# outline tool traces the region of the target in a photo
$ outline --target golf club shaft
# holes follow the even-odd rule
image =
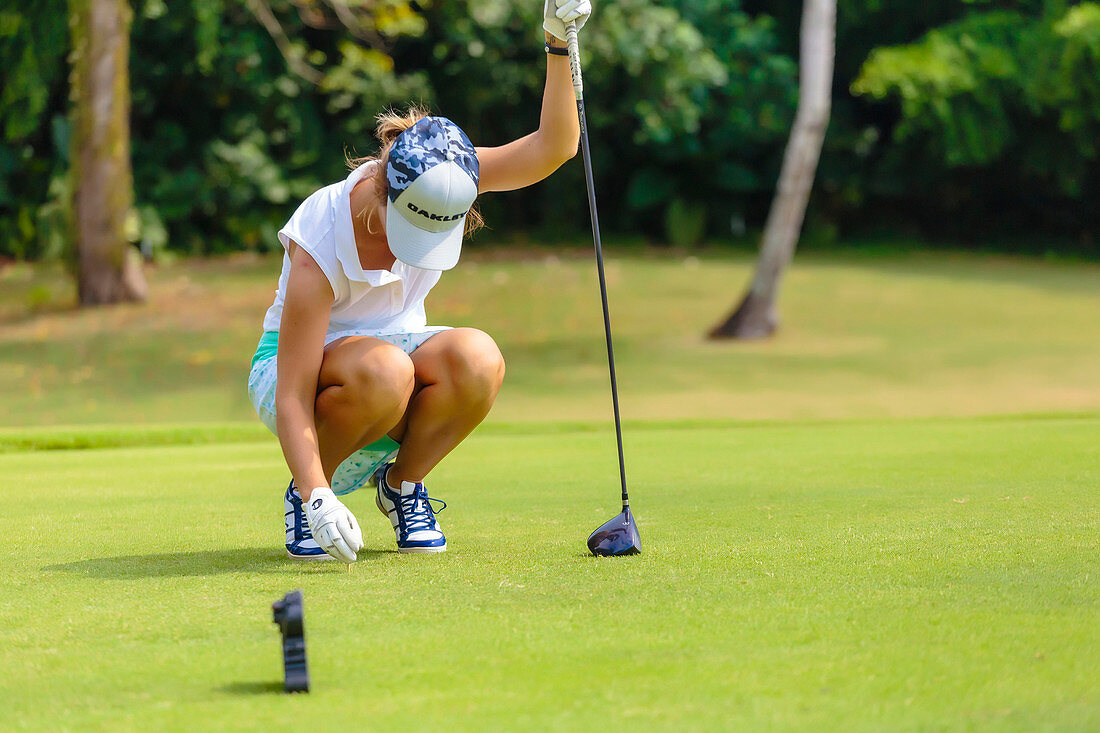
[[[592,169],[583,97],[583,88],[580,63],[577,28],[574,20],[566,24],[566,32],[572,79],[576,97],[580,128],[580,140],[587,187],[588,199],[600,289],[613,404],[623,508],[624,512],[629,506],[623,449],[621,422],[606,283],[595,195],[594,180]]]

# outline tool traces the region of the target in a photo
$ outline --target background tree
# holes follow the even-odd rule
[[[799,100],[796,116],[784,158],[775,197],[762,237],[759,260],[749,289],[731,315],[709,334],[715,338],[761,338],[772,334],[778,326],[777,297],[782,274],[793,256],[801,230],[830,114],[832,79],[835,49],[836,0],[804,0],[801,34]]]
[[[145,253],[205,254],[279,248],[274,234],[300,198],[344,174],[341,151],[371,152],[373,117],[385,105],[422,101],[461,122],[479,142],[495,145],[536,125],[544,62],[537,31],[541,6],[516,0],[450,0],[428,4],[397,0],[131,0],[131,136],[136,218],[130,221]],[[1100,167],[1097,160],[1100,3],[1058,0],[934,3],[918,0],[848,0],[837,7],[837,40],[831,118],[799,247],[872,245],[932,237],[942,246],[1100,256]],[[694,246],[702,239],[748,246],[742,235],[766,221],[797,104],[800,5],[782,0],[619,0],[598,9],[583,43],[594,106],[589,121],[606,230],[659,245]],[[71,244],[69,235],[68,0],[0,4],[0,259],[58,259]],[[583,239],[586,222],[579,167],[567,166],[539,186],[486,198],[490,239],[518,230],[537,239]]]
[[[911,208],[959,239],[978,237],[980,247],[991,219],[1007,229],[1030,233],[1037,230],[1079,236],[1079,250],[1097,252],[1100,210],[1094,203],[1100,195],[1100,18],[1100,3],[1086,2],[1068,5],[1061,0],[1030,0],[971,14],[925,33],[911,43],[872,50],[852,85],[853,92],[867,99],[898,100],[898,118],[882,141],[884,169],[894,170],[905,189],[893,195],[905,197]]]
[[[71,0],[72,71],[71,76],[72,123],[71,128],[72,234],[75,240],[79,302],[85,306],[145,299],[146,287],[138,254],[128,241],[127,226],[132,214],[133,196],[129,128],[130,92],[128,71],[131,12],[127,0]]]

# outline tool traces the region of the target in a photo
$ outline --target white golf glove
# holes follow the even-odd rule
[[[305,504],[306,517],[313,537],[321,548],[335,558],[349,564],[356,560],[357,553],[363,546],[362,533],[354,516],[328,487],[314,488]]]
[[[592,5],[590,0],[544,0],[544,30],[562,41],[566,41],[566,23],[572,20],[576,22],[578,32],[592,13]]]

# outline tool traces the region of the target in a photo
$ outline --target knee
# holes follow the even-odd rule
[[[360,403],[370,405],[373,410],[383,411],[403,410],[411,395],[414,385],[414,368],[411,359],[399,348],[388,345],[371,349],[349,364],[343,387],[348,396]]]
[[[464,329],[463,336],[446,353],[447,371],[450,382],[460,397],[467,401],[477,403],[494,400],[504,380],[505,370],[505,363],[499,348],[491,337],[483,332],[475,329]]]

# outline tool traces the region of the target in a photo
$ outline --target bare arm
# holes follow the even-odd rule
[[[277,371],[276,407],[278,435],[283,452],[301,496],[306,501],[314,488],[328,485],[328,480],[323,472],[314,413],[319,373],[323,356],[324,339],[334,297],[329,281],[309,254],[297,246],[291,246],[291,266],[280,326]]]
[[[479,192],[513,190],[531,185],[547,177],[565,162],[576,154],[580,131],[568,57],[547,53],[547,73],[539,126],[537,131],[502,146],[477,148],[480,168]],[[547,42],[560,48],[565,43],[546,33]]]

